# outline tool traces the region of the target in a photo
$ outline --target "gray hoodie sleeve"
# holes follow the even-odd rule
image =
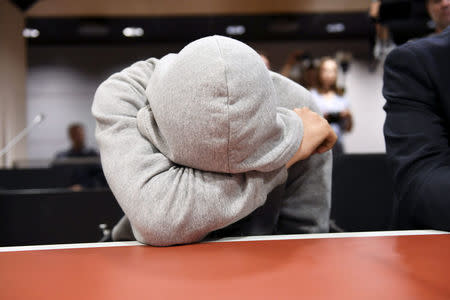
[[[287,170],[283,167],[271,172],[260,172],[254,171],[236,174],[227,174],[202,171],[174,164],[157,150],[150,142],[139,133],[136,119],[138,111],[147,104],[145,89],[155,67],[156,59],[150,59],[135,64],[119,73],[113,75],[100,85],[95,95],[92,112],[97,121],[96,136],[100,151],[103,169],[111,189],[120,205],[129,219],[135,236],[138,241],[151,245],[162,246],[199,241],[210,232],[229,225],[246,216],[264,203],[269,192],[276,186],[284,182],[287,177]]]

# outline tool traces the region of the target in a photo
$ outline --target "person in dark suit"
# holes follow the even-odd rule
[[[450,25],[440,33],[426,38],[410,42],[392,51],[387,58],[385,64],[383,94],[387,101],[384,107],[387,114],[384,129],[388,159],[392,168],[395,186],[394,221],[394,226],[399,229],[407,229],[430,228],[441,230],[450,230],[450,44]]]
[[[70,178],[68,184],[69,188],[74,191],[79,191],[85,188],[90,188],[103,187],[107,186],[102,170],[98,152],[91,148],[86,147],[85,142],[85,135],[84,126],[79,123],[74,123],[69,126],[67,131],[71,142],[71,147],[65,151],[61,151],[57,153],[52,165],[55,168],[63,168],[67,174],[70,174]]]
[[[93,149],[85,147],[85,139],[84,126],[79,123],[72,123],[68,128],[67,132],[71,142],[71,148],[65,151],[58,152],[56,155],[56,159],[77,158],[97,157],[99,156],[98,152]]]

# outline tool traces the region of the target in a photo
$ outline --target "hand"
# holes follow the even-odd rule
[[[291,159],[286,165],[287,168],[299,161],[303,160],[316,153],[323,153],[331,149],[336,142],[337,138],[336,134],[325,119],[316,113],[305,107],[299,109],[297,108],[293,111],[302,119],[303,125],[303,137],[299,148]]]
[[[340,112],[340,116],[343,118],[346,118],[351,116],[351,114],[349,110],[344,110]]]
[[[353,120],[351,112],[349,110],[345,110],[340,113],[340,116],[343,121],[344,127],[344,131],[346,132],[351,131],[351,130],[353,126]]]
[[[74,192],[78,192],[83,190],[83,189],[82,185],[78,184],[76,184],[71,186],[70,185],[69,189]]]

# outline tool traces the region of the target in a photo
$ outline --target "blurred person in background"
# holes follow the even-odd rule
[[[435,24],[435,33],[439,33],[441,32],[450,25],[450,0],[426,0],[426,6],[428,13]]]
[[[317,86],[311,90],[313,98],[321,111],[337,135],[338,136],[338,140],[334,147],[333,152],[336,155],[342,154],[344,151],[342,143],[342,136],[345,132],[349,132],[352,128],[353,123],[352,119],[352,115],[349,109],[349,104],[347,100],[343,95],[343,91],[337,87],[338,64],[332,57],[324,57],[320,62],[317,75]]]
[[[285,63],[280,72],[283,76],[287,77],[303,86],[308,89],[313,88],[316,84],[317,73],[317,69],[312,58],[310,54],[302,50],[295,50],[289,54],[287,59]]]
[[[84,126],[79,123],[74,123],[68,126],[67,132],[71,142],[71,147],[67,150],[58,152],[52,164],[53,168],[63,168],[67,174],[70,174],[70,179],[67,187],[73,191],[80,191],[86,188],[90,188],[103,187],[107,186],[101,167],[99,160],[98,161],[99,155],[97,151],[91,148],[87,148],[85,144],[85,135]]]
[[[83,157],[99,157],[98,153],[93,149],[85,147],[85,135],[84,126],[79,123],[74,123],[68,126],[67,132],[71,142],[71,146],[69,150],[58,152],[56,155],[56,159],[72,158]]]
[[[387,25],[380,23],[380,12],[381,0],[372,0],[369,7],[369,17],[373,24],[375,29],[375,36],[370,39],[372,39],[371,44],[373,51],[373,57],[377,60],[383,60],[388,54],[391,51],[396,47],[396,45],[393,40],[389,29]]]

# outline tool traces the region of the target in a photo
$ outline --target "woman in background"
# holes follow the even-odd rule
[[[349,109],[349,104],[346,98],[342,96],[343,92],[337,86],[338,65],[334,59],[330,57],[323,57],[318,68],[318,75],[317,86],[311,90],[312,95],[324,116],[334,130],[338,137],[338,140],[333,149],[333,153],[336,155],[342,154],[344,151],[341,138],[344,133],[350,131],[352,127],[352,116]]]

